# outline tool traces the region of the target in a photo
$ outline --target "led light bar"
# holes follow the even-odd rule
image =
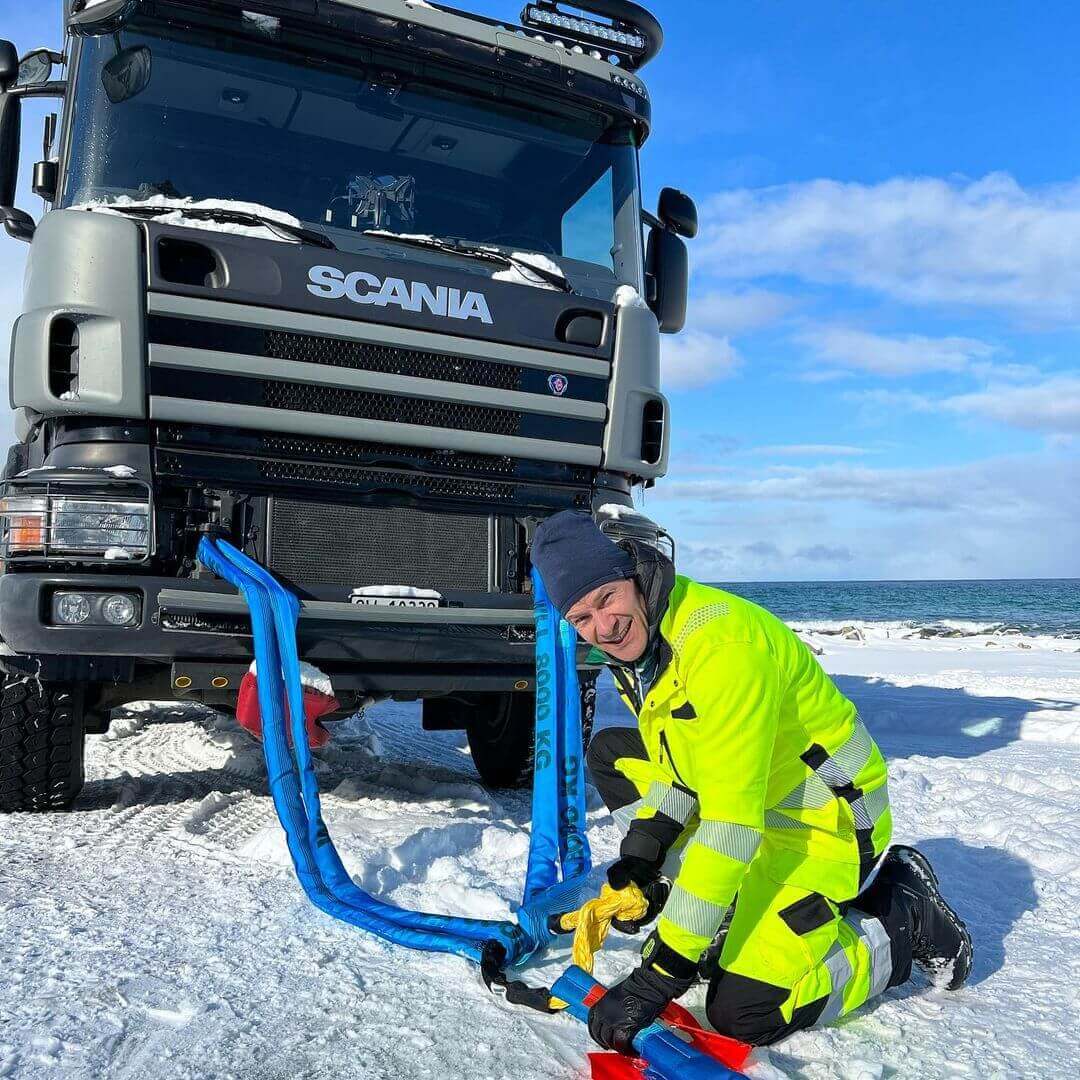
[[[561,44],[559,37],[578,42],[587,47],[594,58],[603,58],[603,52],[597,57],[597,51],[606,49],[611,63],[635,71],[644,67],[660,53],[664,40],[663,30],[656,17],[634,0],[535,0],[526,6],[521,17],[523,24],[555,37],[554,45]],[[562,5],[572,5],[574,14],[564,13]],[[579,52],[580,44],[572,49]]]
[[[523,23],[530,26],[564,30],[568,36],[587,39],[592,42],[602,42],[615,47],[620,46],[636,54],[644,53],[649,45],[648,39],[639,32],[632,32],[577,17],[560,14],[559,10],[529,5],[522,16]]]

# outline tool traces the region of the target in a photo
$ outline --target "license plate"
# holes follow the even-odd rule
[[[433,598],[392,597],[374,597],[352,596],[351,603],[358,606],[375,607],[437,609],[440,605],[440,600]]]

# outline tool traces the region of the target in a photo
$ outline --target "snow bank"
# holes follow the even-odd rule
[[[870,645],[887,645],[899,647],[902,653],[906,643],[933,641],[950,650],[963,650],[991,648],[1069,652],[1080,650],[1080,639],[1070,634],[1041,634],[1027,628],[1015,627],[1005,623],[982,623],[963,620],[944,620],[927,623],[911,621],[883,620],[792,620],[789,624],[797,633],[820,644],[827,644],[829,640],[854,640]]]

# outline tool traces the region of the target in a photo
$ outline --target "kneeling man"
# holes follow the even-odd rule
[[[603,1047],[631,1054],[633,1038],[701,977],[708,978],[707,1017],[720,1033],[754,1044],[769,1045],[798,1030],[835,1020],[910,977],[913,961],[948,990],[962,987],[971,969],[972,945],[965,926],[943,899],[927,858],[911,847],[889,847],[892,827],[885,760],[852,705],[838,690],[805,644],[778,619],[750,602],[676,574],[672,562],[647,545],[628,540],[615,545],[586,514],[567,511],[548,519],[537,531],[531,555],[553,602],[584,640],[602,651],[638,727],[601,730],[588,749],[591,777],[608,806],[629,827],[608,877],[613,888],[640,887],[651,908],[633,932],[660,916],[636,970],[592,1008],[589,1029]]]

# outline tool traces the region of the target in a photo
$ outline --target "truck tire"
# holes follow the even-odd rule
[[[474,763],[479,774],[486,786],[499,789],[521,788],[532,782],[534,757],[535,699],[533,694],[524,693],[471,695],[463,705],[467,710],[465,727]],[[588,748],[595,716],[596,680],[594,676],[581,676],[582,727],[584,748]]]
[[[39,812],[68,810],[84,785],[84,733],[81,686],[40,682],[23,674],[4,676],[0,696],[0,813],[20,811]]]

